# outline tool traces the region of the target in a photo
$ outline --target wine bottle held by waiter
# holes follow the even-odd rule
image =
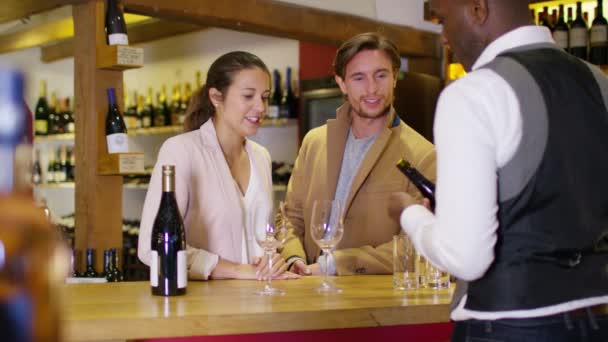
[[[150,266],[150,282],[153,295],[162,296],[174,296],[186,294],[187,281],[186,248],[185,232],[182,218],[177,203],[175,195],[175,165],[162,165],[162,195],[159,208],[153,226],[151,240],[151,250],[152,256]]]
[[[397,164],[397,168],[405,175],[408,177],[408,178],[420,192],[422,195],[430,201],[431,210],[435,210],[435,184],[422,175],[417,169],[413,167],[410,163],[403,159],[401,159]]]

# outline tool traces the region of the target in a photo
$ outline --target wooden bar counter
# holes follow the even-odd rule
[[[415,291],[397,291],[392,289],[392,278],[388,275],[378,276],[377,275],[334,277],[335,284],[343,289],[343,293],[328,295],[317,294],[314,290],[321,282],[321,277],[306,277],[296,280],[272,282],[287,291],[287,295],[275,297],[260,296],[255,293],[263,286],[263,282],[236,280],[206,281],[189,281],[187,295],[168,298],[151,296],[149,282],[133,282],[98,284],[72,284],[63,286],[62,299],[62,318],[65,341],[95,341],[123,340],[167,337],[246,334],[253,333],[372,327],[449,322],[449,306],[452,290],[423,289]]]

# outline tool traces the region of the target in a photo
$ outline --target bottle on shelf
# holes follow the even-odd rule
[[[187,281],[186,254],[186,238],[182,218],[178,208],[175,196],[175,165],[162,165],[162,192],[160,205],[153,226],[151,240],[151,250],[152,256],[150,266],[150,282],[153,295],[166,296],[182,295],[186,293]]]
[[[105,130],[108,153],[124,153],[128,152],[128,147],[127,130],[116,101],[115,90],[114,88],[107,88],[108,104],[108,110],[105,123]]]
[[[397,162],[397,167],[412,183],[420,192],[422,195],[430,201],[431,208],[434,212],[435,206],[435,185],[429,180],[425,177],[415,168],[406,160],[402,159]]]
[[[74,133],[75,131],[75,125],[73,117],[73,114],[70,108],[70,99],[71,98],[67,97],[62,100],[63,121],[64,131],[66,133]]]
[[[32,183],[36,185],[42,183],[42,171],[40,163],[40,150],[37,149],[35,152],[35,158],[32,169]]]
[[[45,179],[47,184],[51,184],[55,182],[55,169],[54,171],[55,165],[55,153],[53,149],[51,148],[48,153],[48,162],[47,166],[46,179]]]
[[[70,165],[68,177],[70,181],[74,182],[75,180],[75,172],[76,166],[75,162],[76,160],[75,153],[74,149],[72,149],[71,148],[70,153],[69,163]]]
[[[177,84],[173,86],[173,92],[171,106],[171,124],[174,125],[178,125],[180,120],[180,116],[182,112],[182,108],[180,90],[180,86],[181,85]]]
[[[73,154],[73,149],[69,148],[71,149],[66,148],[66,159],[64,167],[63,167],[65,171],[66,182],[74,182],[73,173],[73,166],[72,162]]]
[[[104,267],[103,272],[99,275],[104,278],[109,282],[113,282],[114,281],[112,269],[111,258],[111,253],[109,249],[105,249],[103,253],[103,263]]]
[[[140,128],[149,128],[151,124],[150,119],[149,112],[146,111],[146,107],[144,104],[144,99],[143,95],[138,95],[137,102],[137,107],[138,117],[141,124]]]
[[[91,278],[95,278],[99,276],[99,275],[95,270],[95,250],[89,247],[86,251],[86,268],[83,277]]]
[[[184,92],[182,93],[181,102],[180,100],[181,107],[180,112],[178,118],[178,125],[183,125],[185,121],[185,118],[192,94],[192,90],[190,82],[186,82],[184,88]]]
[[[41,79],[40,84],[40,94],[35,109],[35,135],[39,136],[43,136],[49,134],[49,112],[48,103],[46,97],[46,81]]]
[[[105,29],[107,40],[108,45],[128,45],[128,38],[127,34],[126,25],[122,11],[118,6],[116,0],[107,0],[107,6],[105,20]]]
[[[131,130],[135,129],[140,128],[139,121],[140,123],[139,117],[137,111],[137,94],[134,90],[133,97],[133,103],[129,98],[127,92],[125,91],[124,101],[126,110],[125,109],[124,118],[127,130]]]
[[[551,24],[549,12],[548,7],[545,6],[543,9],[542,15],[542,19],[540,25],[547,27],[550,31],[553,31],[553,27]]]
[[[144,128],[154,127],[154,123],[155,111],[153,103],[153,91],[151,87],[149,87],[143,112],[144,124]]]
[[[278,118],[280,113],[280,108],[282,100],[283,94],[281,87],[281,77],[279,71],[275,69],[273,72],[273,77],[274,83],[273,92],[270,100],[267,117],[272,120]]]
[[[112,275],[112,281],[117,282],[123,281],[124,279],[123,275],[118,266],[119,264],[119,256],[118,249],[116,248],[111,248],[110,251],[111,264],[110,268]]]
[[[571,27],[574,20],[573,13],[573,7],[569,6],[567,10],[568,15],[567,22],[568,26]]]
[[[62,183],[64,180],[62,176],[63,173],[61,165],[61,155],[60,148],[56,148],[58,149],[55,149],[55,157],[53,166],[54,180],[55,183]]]
[[[164,118],[164,126],[171,126],[172,124],[172,111],[170,107],[169,103],[167,99],[167,88],[165,84],[164,83],[161,87],[160,104],[162,114]]]
[[[48,109],[48,135],[56,134],[60,133],[60,128],[57,123],[59,123],[57,109],[57,99],[56,92],[52,92],[50,102]]]
[[[286,89],[284,98],[283,102],[283,106],[286,110],[284,117],[291,118],[298,118],[298,101],[295,95],[293,87],[295,81],[292,77],[292,70],[289,66],[286,71]]]
[[[589,62],[593,64],[600,65],[608,64],[608,22],[603,15],[603,0],[598,0],[596,9],[597,13],[590,29],[590,39]]]
[[[553,9],[551,13],[550,20],[551,27],[554,29],[556,24],[557,24],[558,18],[558,13],[557,9]]]
[[[588,29],[587,24],[583,17],[582,10],[582,4],[580,1],[576,3],[577,5],[577,10],[576,17],[571,26],[569,36],[569,52],[576,57],[587,60],[588,34]]]
[[[56,165],[55,172],[55,181],[59,183],[63,183],[67,181],[67,149],[65,145],[62,145],[59,150],[59,161]]]
[[[564,5],[559,5],[559,16],[557,21],[554,27],[553,37],[557,45],[564,50],[568,50],[568,44],[569,28],[564,19]]]

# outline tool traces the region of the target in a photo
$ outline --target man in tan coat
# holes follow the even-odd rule
[[[285,243],[282,254],[294,272],[300,274],[319,274],[328,266],[330,273],[339,275],[392,273],[392,236],[400,232],[401,226],[387,215],[387,210],[389,195],[395,191],[406,190],[415,196],[419,196],[416,189],[395,166],[399,158],[405,158],[431,180],[435,178],[435,154],[433,145],[418,133],[401,121],[392,106],[394,90],[400,65],[400,57],[394,44],[386,38],[375,33],[366,33],[355,36],[341,46],[334,61],[335,78],[347,100],[337,111],[336,119],[328,120],[326,125],[311,130],[305,137],[295,164],[286,195],[287,213],[292,233],[296,238]],[[310,224],[313,202],[320,199],[339,199],[344,207],[344,234],[334,253],[335,260],[326,260],[311,237]]]

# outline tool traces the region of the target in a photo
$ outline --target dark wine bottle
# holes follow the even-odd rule
[[[105,277],[108,282],[112,282],[114,281],[113,274],[111,267],[111,253],[109,249],[105,249],[107,250],[104,250],[103,261],[104,269],[102,275],[101,273],[101,277]]]
[[[608,22],[603,15],[603,0],[598,0],[597,9],[596,7],[597,12],[596,16],[592,23],[590,31],[590,39],[589,62],[593,64],[600,65],[608,64]]]
[[[163,120],[162,121],[162,125],[166,126],[170,126],[171,125],[172,117],[172,113],[169,105],[167,100],[166,91],[166,86],[164,83],[161,87],[161,91],[159,99],[159,104],[160,112],[162,116]]]
[[[53,149],[51,148],[48,154],[48,160],[46,176],[46,183],[50,184],[55,182],[55,173],[54,169],[55,163],[55,153]]]
[[[98,277],[98,273],[95,270],[95,250],[89,247],[86,251],[86,268],[83,277],[91,278],[95,278]]]
[[[107,39],[108,45],[128,45],[128,39],[125,20],[124,21],[124,16],[121,10],[118,6],[116,0],[107,0],[107,7],[105,21],[105,28]]]
[[[110,267],[112,274],[112,281],[116,282],[120,282],[124,280],[124,279],[123,275],[118,266],[119,262],[119,260],[117,248],[112,248],[110,251],[111,264]]]
[[[149,87],[147,93],[145,105],[143,111],[143,127],[145,128],[154,127],[155,109],[153,103],[153,92],[152,88]]]
[[[273,93],[270,100],[268,112],[268,119],[277,119],[280,114],[280,108],[283,95],[281,84],[281,76],[278,70],[275,69],[273,72],[274,85],[273,89]]]
[[[573,15],[573,7],[568,7],[568,11],[567,9],[568,14],[567,23],[569,27],[571,27],[574,20]]]
[[[550,20],[550,13],[549,15],[548,7],[544,7],[543,12],[542,18],[541,25],[546,27],[551,31],[553,31],[553,27]]]
[[[559,16],[556,25],[554,26],[553,37],[557,45],[564,50],[568,49],[569,28],[564,19],[564,6],[559,4]]]
[[[569,52],[576,57],[587,60],[588,36],[588,29],[587,24],[583,17],[582,12],[582,4],[579,0],[577,3],[577,13],[576,18],[572,24],[570,29],[569,38]]]
[[[430,201],[431,209],[434,210],[435,208],[435,185],[425,177],[407,161],[402,159],[397,162],[397,168],[405,175],[409,178],[409,179],[425,198],[426,198]]]
[[[128,147],[127,130],[122,116],[120,112],[116,101],[115,90],[114,88],[107,88],[108,104],[108,110],[105,125],[105,130],[108,152],[109,153],[124,153],[128,152]]]
[[[46,97],[46,81],[41,80],[40,85],[40,94],[35,109],[35,135],[47,135],[49,132],[49,112],[48,103]]]
[[[298,106],[297,99],[295,95],[293,90],[292,75],[292,71],[291,67],[288,67],[286,73],[286,89],[283,104],[284,109],[285,107],[286,113],[282,116],[289,118],[298,118]]]
[[[160,205],[153,226],[151,240],[151,248],[150,279],[152,294],[160,296],[172,296],[185,294],[187,285],[186,250],[186,242],[184,226],[177,204],[175,193],[175,165],[162,165],[162,193]]]

